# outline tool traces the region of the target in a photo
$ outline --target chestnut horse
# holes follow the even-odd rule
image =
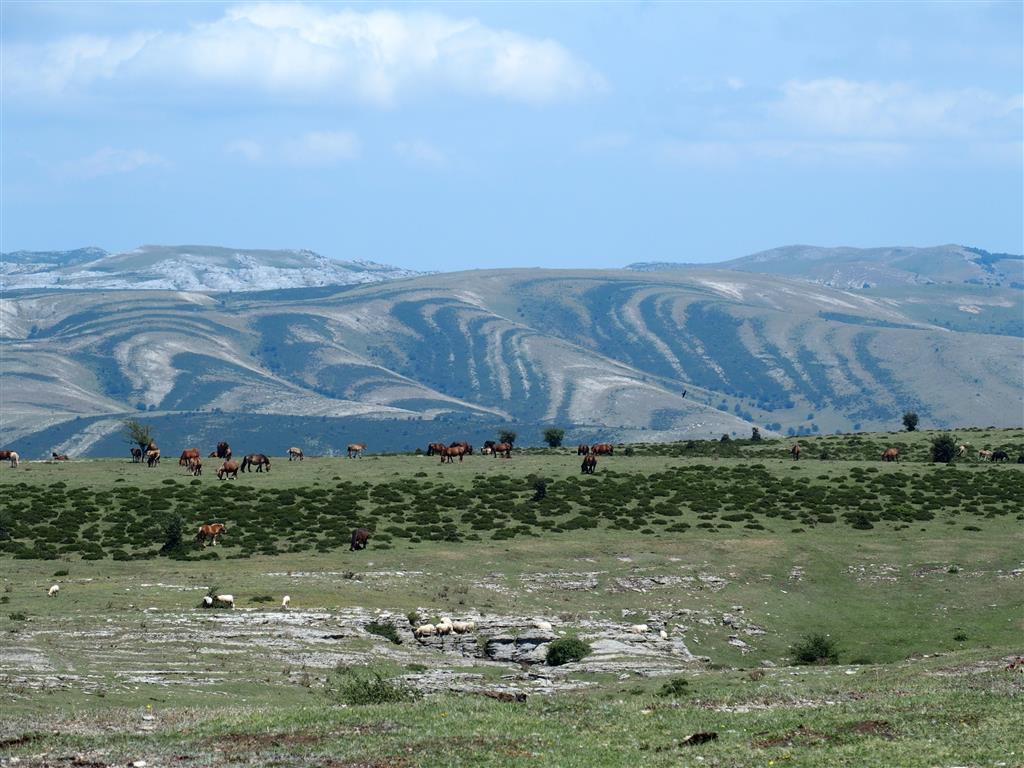
[[[69,456],[65,454],[59,454],[55,452],[51,452],[51,461],[70,461]]]
[[[262,473],[265,470],[269,473],[270,469],[270,460],[266,455],[253,453],[245,456],[242,461],[240,469],[243,472],[250,472],[254,471]]]
[[[348,458],[354,458],[361,457],[366,448],[366,444],[360,444],[356,443],[354,444],[349,444],[347,447]]]
[[[206,542],[209,541],[212,545],[216,546],[218,537],[226,533],[226,525],[219,523],[213,523],[209,524],[204,524],[199,527],[195,540],[202,548],[206,548]]]
[[[0,451],[0,461],[4,460],[9,461],[12,468],[17,468],[19,464],[20,458],[19,454],[17,452],[10,450]]]
[[[296,447],[290,447],[288,450],[288,461],[297,460],[304,461],[304,453],[300,448]]]
[[[236,480],[240,466],[237,461],[230,460],[226,460],[216,472],[218,479],[223,480],[227,475]]]
[[[597,463],[597,456],[590,454],[584,457],[581,466],[581,474],[594,474]]]
[[[493,454],[497,459],[499,455],[507,459],[511,457],[511,451],[514,446],[510,443],[497,443],[492,446]]]
[[[799,444],[794,444],[790,450],[791,455],[794,460],[799,460],[801,452],[801,448]]]
[[[160,462],[160,449],[150,449],[146,451],[146,459],[147,465],[150,469]]]
[[[454,463],[454,459],[457,455],[460,464],[463,462],[463,458],[467,451],[463,445],[445,447],[441,454],[441,463]]]
[[[443,455],[444,451],[446,447],[443,443],[429,443],[426,455],[428,456],[439,455]]]
[[[465,454],[469,455],[473,455],[473,449],[472,445],[467,442],[461,441],[450,443],[449,447],[452,448],[463,447]]]
[[[890,462],[899,462],[899,457],[898,459],[899,454],[898,449],[890,447],[883,452],[881,457],[883,461]]]
[[[366,548],[370,537],[372,533],[369,529],[363,528],[358,528],[352,531],[351,540],[350,551],[358,551]]]
[[[200,458],[199,448],[188,448],[183,450],[179,458],[179,466],[188,466],[190,462],[193,458]]]
[[[200,476],[202,473],[202,462],[200,457],[196,456],[189,459],[187,471],[194,476]]]
[[[591,446],[591,453],[595,455],[604,455],[613,456],[614,448],[612,444],[604,443],[596,444]]]

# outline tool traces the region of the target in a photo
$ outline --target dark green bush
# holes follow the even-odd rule
[[[827,635],[819,633],[806,635],[790,647],[790,653],[794,663],[800,665],[822,665],[838,663],[838,648],[836,642]]]
[[[375,622],[368,623],[365,627],[366,631],[370,633],[384,638],[395,644],[401,644],[401,639],[396,628],[391,623]]]
[[[324,692],[331,700],[348,705],[366,705],[392,703],[410,701],[419,697],[418,692],[399,681],[388,679],[381,670],[373,668],[355,668],[340,666],[328,677]]]
[[[591,647],[588,643],[577,638],[562,638],[549,643],[546,653],[546,663],[550,666],[558,666],[568,663],[581,660],[591,653]]]
[[[680,677],[676,677],[664,683],[655,694],[661,697],[680,698],[688,694],[688,681],[684,678]]]

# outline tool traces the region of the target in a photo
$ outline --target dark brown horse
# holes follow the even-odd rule
[[[237,478],[240,466],[237,461],[230,460],[226,460],[216,472],[218,479],[223,480],[226,476],[230,476],[232,478]]]
[[[443,443],[429,443],[426,455],[428,456],[438,455],[442,455],[446,447]]]
[[[996,462],[1000,462],[1009,460],[1009,455],[1006,451],[1002,450],[995,450],[992,455],[991,461]]]
[[[215,457],[227,460],[232,458],[232,452],[230,447],[227,442],[221,441],[216,445]]]
[[[794,444],[790,450],[791,455],[794,460],[799,460],[801,453],[801,448],[799,444]]]
[[[353,530],[351,538],[350,551],[358,551],[366,548],[372,533],[369,529],[363,528],[358,528]]]
[[[489,448],[493,453],[494,446],[496,445],[496,441],[490,440],[488,440],[483,443],[483,448]]]
[[[584,457],[581,466],[581,474],[594,474],[597,463],[597,456],[590,454]]]
[[[196,456],[189,460],[187,471],[194,476],[201,476],[202,472],[202,461],[200,457]]]
[[[577,447],[577,456],[586,456],[590,451],[590,446],[586,444],[579,444]]]
[[[200,453],[198,448],[188,448],[183,450],[179,458],[179,466],[188,466],[192,458],[200,458]]]
[[[70,461],[69,456],[65,454],[59,454],[55,452],[51,452],[51,461]]]
[[[465,447],[461,445],[457,446],[452,446],[444,448],[441,454],[441,463],[454,463],[455,457],[458,457],[459,463],[463,463],[463,458],[466,453]]]
[[[347,453],[349,458],[356,458],[361,457],[366,448],[366,444],[355,443],[347,445]]]
[[[496,458],[500,455],[502,457],[507,459],[511,457],[511,451],[514,446],[510,443],[495,443],[492,448],[493,454]]]
[[[208,542],[215,546],[218,538],[226,533],[226,526],[220,523],[202,524],[198,530],[195,541],[204,548]]]
[[[595,455],[603,455],[612,456],[614,451],[614,447],[612,444],[604,443],[591,445],[591,453]]]
[[[130,452],[132,459],[132,463],[139,463],[142,461],[143,451],[140,447],[134,447],[130,448]]]
[[[890,447],[891,448],[886,448],[881,457],[883,461],[890,462],[899,462],[899,454],[898,449]]]
[[[241,472],[263,472],[265,469],[269,474],[270,468],[270,460],[266,455],[259,453],[255,453],[244,456],[240,468]]]

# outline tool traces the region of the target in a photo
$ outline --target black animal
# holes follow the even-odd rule
[[[1009,456],[1007,452],[1003,450],[995,450],[992,455],[991,461],[996,462],[1006,461],[1009,460]]]
[[[132,458],[132,463],[141,463],[143,454],[142,448],[135,447],[130,449],[130,451]]]
[[[366,548],[371,535],[371,531],[365,528],[358,528],[352,531],[350,551],[358,551]]]
[[[597,463],[596,455],[590,454],[585,456],[581,465],[581,474],[594,474]]]

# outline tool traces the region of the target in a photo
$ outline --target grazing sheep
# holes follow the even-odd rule
[[[444,622],[442,622],[437,624],[435,628],[437,635],[442,637],[451,634],[453,630],[453,624]]]
[[[663,629],[659,631],[659,634],[662,640],[667,640],[668,636],[667,632]]]
[[[457,621],[452,624],[453,631],[457,634],[465,634],[475,630],[475,623],[471,621],[468,622],[464,621]]]
[[[431,624],[425,624],[416,628],[413,633],[415,638],[421,638],[434,635],[437,631],[435,625]]]
[[[221,595],[212,596],[208,595],[203,597],[203,605],[207,608],[211,608],[215,606],[229,607],[233,609],[235,608],[234,598],[233,595],[227,594],[219,594]]]
[[[58,594],[60,589],[59,585],[55,584],[48,589],[48,596],[52,597],[56,597]]]
[[[209,595],[204,596],[202,601],[205,608],[209,608],[213,606],[213,597]]]
[[[282,600],[282,608],[285,610],[289,610],[290,602],[290,596],[285,595]]]
[[[648,624],[638,624],[634,625],[630,628],[630,632],[636,634],[644,634],[650,631]]]
[[[545,632],[552,632],[553,628],[551,623],[546,621],[536,620],[532,623],[534,628]]]

